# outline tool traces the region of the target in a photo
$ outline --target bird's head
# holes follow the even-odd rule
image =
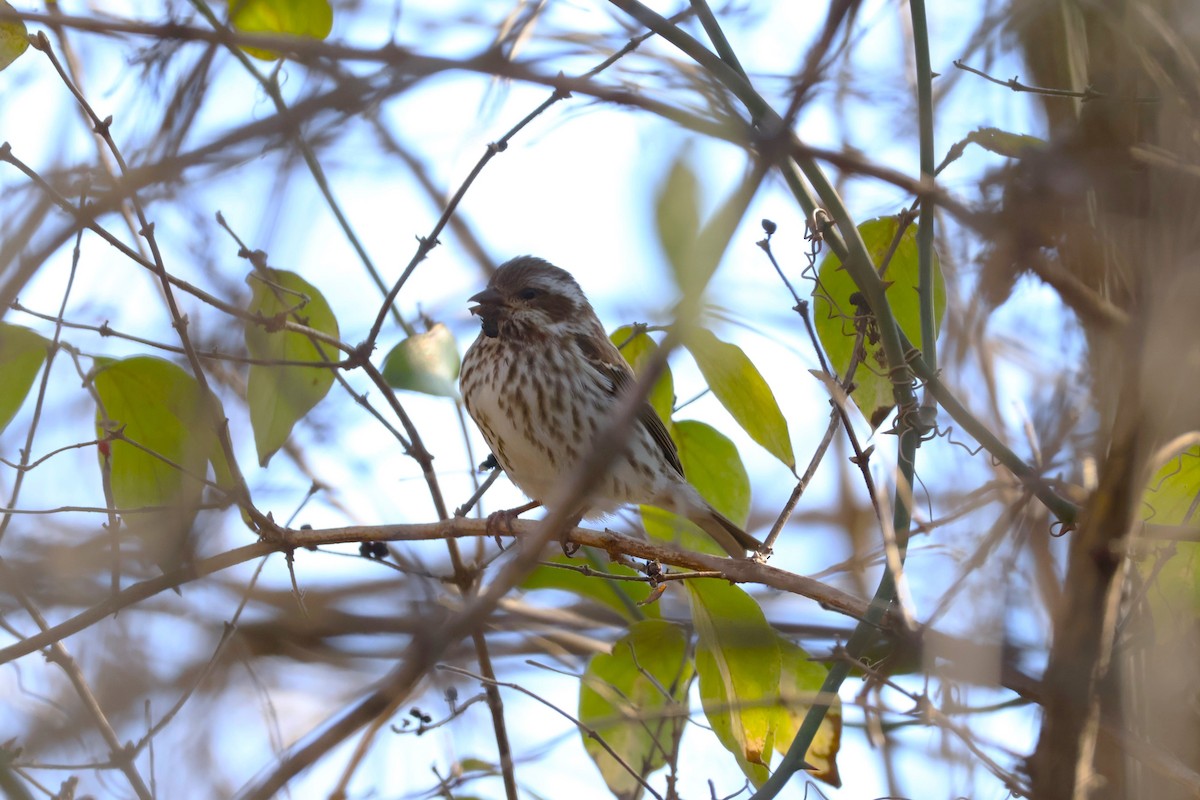
[[[543,336],[559,337],[582,332],[590,332],[596,319],[595,314],[579,286],[570,273],[536,257],[522,256],[510,260],[496,269],[485,289],[468,299],[475,304],[469,312],[480,317],[483,334],[488,337]]]

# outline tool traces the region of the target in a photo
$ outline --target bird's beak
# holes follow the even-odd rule
[[[500,292],[491,287],[489,287],[469,298],[469,302],[477,303],[478,305],[469,309],[470,313],[477,315],[481,312],[482,307],[487,306],[495,306],[501,304],[503,298]]]

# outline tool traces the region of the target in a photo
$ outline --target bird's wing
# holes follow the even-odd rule
[[[619,351],[602,333],[598,336],[576,335],[576,342],[587,363],[608,382],[610,393],[618,397],[632,390],[636,382],[636,375]],[[667,461],[680,476],[684,475],[677,449],[665,424],[651,405],[646,401],[638,411],[638,423],[647,430]]]

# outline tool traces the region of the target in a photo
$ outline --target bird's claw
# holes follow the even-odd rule
[[[571,531],[578,526],[582,518],[582,515],[576,515],[562,530],[559,540],[564,556],[571,558],[580,550],[581,544],[576,542],[572,542],[570,538]]]
[[[499,547],[503,547],[500,540],[502,535],[515,537],[516,533],[513,523],[520,515],[541,505],[540,501],[531,501],[515,508],[496,511],[488,515],[485,527],[486,535],[493,537]]]
[[[513,522],[524,509],[504,509],[493,512],[488,515],[485,526],[486,534],[494,539],[498,547],[503,548],[501,536],[515,536]]]

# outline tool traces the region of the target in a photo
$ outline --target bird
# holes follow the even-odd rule
[[[463,357],[459,384],[464,403],[506,476],[537,505],[553,499],[555,484],[588,454],[613,410],[637,383],[634,371],[605,333],[603,325],[572,274],[540,258],[526,255],[510,259],[495,270],[484,289],[469,298],[471,313],[480,319],[480,332]],[[568,510],[585,519],[601,518],[628,504],[649,504],[694,521],[732,557],[741,558],[761,547],[760,542],[713,508],[686,479],[676,447],[663,421],[647,402],[639,410],[623,451],[594,483],[583,507]]]

